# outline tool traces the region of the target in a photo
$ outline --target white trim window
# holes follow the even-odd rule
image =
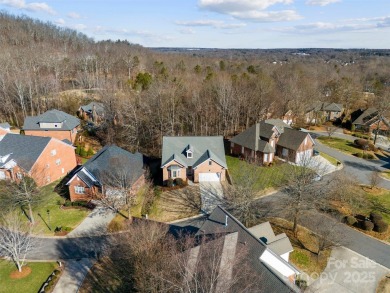
[[[284,148],[282,150],[282,155],[283,157],[287,157],[289,152],[288,149]]]
[[[22,178],[23,180],[23,174],[21,172],[17,172],[16,175],[17,179],[21,180]]]
[[[190,151],[187,151],[187,158],[193,158],[193,154],[192,151],[188,150]]]
[[[85,188],[82,186],[74,186],[75,190],[75,193],[78,194],[84,194],[85,192]]]

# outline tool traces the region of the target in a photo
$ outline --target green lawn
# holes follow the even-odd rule
[[[255,187],[259,191],[270,188],[276,188],[281,186],[287,174],[286,169],[290,166],[285,163],[281,163],[268,167],[251,165],[250,172],[254,171],[256,172],[257,180]],[[248,163],[239,159],[235,157],[230,156],[226,156],[226,159],[228,167],[228,171],[233,180],[233,182],[239,178],[243,176],[243,172],[247,171],[248,167]]]
[[[331,163],[332,165],[337,166],[337,164],[338,160],[331,156],[325,153],[320,152],[320,155]]]
[[[35,233],[40,234],[51,235],[55,232],[49,230],[48,225],[53,231],[56,226],[69,227],[73,228],[77,226],[89,213],[89,211],[78,209],[60,209],[59,203],[64,203],[64,198],[55,192],[54,191],[55,186],[59,183],[56,181],[51,184],[44,187],[41,190],[44,200],[37,206],[33,209],[34,217],[36,222]],[[47,210],[51,211],[50,212],[50,222],[49,222]],[[41,216],[37,215],[40,214]]]
[[[33,262],[27,264],[32,269],[31,274],[21,279],[10,279],[10,273],[16,270],[16,266],[12,263],[5,260],[0,260],[0,293],[7,293],[11,292],[36,293],[52,272],[56,269],[58,265],[54,262],[44,263]]]
[[[347,140],[333,137],[332,138],[324,137],[318,137],[317,140],[322,141],[320,142],[328,146],[339,150],[343,152],[351,155],[362,151],[361,149],[356,147],[353,143]]]
[[[386,172],[382,172],[381,175],[385,178],[390,180],[390,171]]]
[[[370,193],[369,189],[366,193],[366,197],[372,205],[372,209],[367,210],[365,211],[367,215],[373,209],[379,212],[380,212],[383,217],[383,220],[387,222],[390,226],[390,191],[384,189],[377,193]]]

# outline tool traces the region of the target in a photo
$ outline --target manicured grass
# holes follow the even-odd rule
[[[34,216],[36,223],[34,231],[38,234],[53,235],[55,227],[59,226],[75,228],[89,213],[89,211],[82,209],[61,209],[60,204],[64,203],[65,199],[55,192],[54,189],[58,182],[53,182],[53,183],[42,188],[41,192],[44,199],[40,204],[33,209]],[[50,223],[49,221],[48,210],[50,211]],[[49,230],[49,226],[50,227],[52,231]]]
[[[228,167],[228,171],[233,181],[234,182],[243,176],[245,171],[252,172],[256,172],[257,180],[255,187],[258,191],[262,191],[262,190],[280,187],[287,175],[287,169],[289,165],[285,163],[279,163],[272,166],[267,167],[263,166],[257,166],[248,163],[235,157],[230,156],[226,156],[226,159]]]
[[[323,144],[336,149],[345,153],[348,154],[352,155],[357,153],[361,153],[364,151],[363,150],[357,147],[350,141],[344,139],[332,137],[331,138],[325,137],[319,137],[316,139],[322,142]],[[371,151],[366,151],[365,153],[374,155],[374,159],[375,157],[375,153]]]
[[[375,189],[371,190],[368,188],[364,188],[367,200],[371,203],[372,207],[371,209],[364,209],[364,210],[368,215],[371,210],[379,211],[378,212],[383,216],[383,220],[387,222],[390,226],[390,191],[385,189]]]
[[[331,156],[327,154],[320,152],[320,155],[331,163],[332,165],[337,166],[337,164],[338,160]]]
[[[30,267],[32,271],[29,275],[23,278],[19,279],[10,279],[10,273],[16,270],[16,266],[11,262],[4,260],[0,260],[0,293],[19,292],[30,293],[36,293],[52,272],[56,269],[58,265],[53,262],[42,263],[38,262],[34,262],[28,263],[28,267]]]

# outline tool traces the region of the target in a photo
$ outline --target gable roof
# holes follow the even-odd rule
[[[310,112],[312,111],[316,112],[321,111],[336,112],[340,112],[343,110],[343,106],[344,105],[331,102],[324,102],[316,101],[308,108],[306,112]]]
[[[88,112],[88,113],[92,114],[93,108],[95,105],[95,110],[98,115],[100,115],[104,113],[104,105],[101,103],[95,102],[91,102],[90,104],[84,105],[80,107],[84,112]]]
[[[219,206],[217,206],[200,228],[197,233],[198,236],[206,236],[217,235],[224,236],[229,234],[238,233],[237,243],[244,244],[248,251],[248,257],[251,264],[252,268],[262,275],[262,281],[259,285],[262,292],[300,292],[300,290],[285,277],[281,274],[262,261],[260,259],[264,252],[270,253],[277,257],[280,262],[289,267],[294,271],[298,273],[298,271],[278,255],[274,254],[267,248],[266,244],[255,236],[241,223],[223,208]]]
[[[77,118],[62,111],[56,110],[57,109],[52,109],[38,116],[27,116],[25,119],[24,124],[22,128],[24,130],[57,130],[55,131],[62,130],[72,130],[80,124],[80,120]],[[62,123],[62,128],[41,128],[39,123]]]
[[[125,179],[134,182],[144,173],[143,165],[143,155],[140,153],[131,153],[115,145],[111,145],[104,147],[75,172],[74,176],[68,181],[67,185],[73,180],[76,175],[90,187],[94,185],[102,185],[106,179],[110,181],[110,178],[104,178],[110,174],[114,176],[117,175],[126,177]],[[115,186],[115,181],[111,183]]]
[[[195,168],[207,159],[211,159],[223,167],[227,169],[223,140],[223,136],[185,136],[175,137],[163,136],[162,163],[162,168],[164,166],[173,160],[186,167],[191,166]],[[192,152],[192,158],[187,158],[187,152],[190,148]]]
[[[256,151],[260,151],[264,153],[272,153],[276,150],[266,141],[261,139],[261,137],[268,139],[275,133],[274,129],[274,125],[269,124],[262,122],[256,124],[244,131],[230,139],[230,142],[232,142],[245,147],[252,150]],[[277,129],[278,135],[280,132]]]
[[[311,137],[309,133],[305,132],[299,130],[286,128],[284,132],[280,137],[277,143],[278,146],[282,146],[282,147],[294,150],[297,150],[304,140],[308,136],[312,141],[314,145],[314,142]]]
[[[48,137],[30,136],[21,135],[17,134],[9,134],[11,133],[5,135],[3,139],[0,142],[0,156],[3,157],[9,155],[7,159],[2,162],[2,166],[13,160],[17,163],[17,165],[26,171],[29,172],[41,154],[52,138]]]
[[[379,114],[377,109],[375,108],[367,108],[367,109],[363,111],[361,115],[355,120],[353,122],[354,125],[362,125],[369,126],[373,124],[378,122],[379,119],[378,114]],[[382,120],[388,127],[390,127],[390,123],[384,116]]]
[[[1,128],[8,131],[9,129],[10,131],[10,127],[11,127],[9,123],[5,122],[6,123],[0,123],[0,128]]]

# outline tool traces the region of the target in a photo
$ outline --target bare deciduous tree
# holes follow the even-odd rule
[[[19,272],[21,272],[23,267],[26,263],[26,256],[32,249],[36,247],[37,243],[31,234],[31,226],[27,223],[22,221],[15,211],[9,214],[5,215],[0,218],[0,254],[12,260],[15,264]]]

